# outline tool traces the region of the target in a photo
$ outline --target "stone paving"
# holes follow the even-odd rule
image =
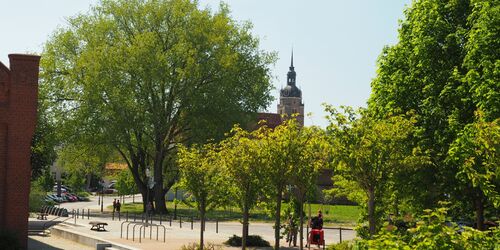
[[[133,231],[133,223],[129,227],[129,240],[126,239],[126,225],[129,223],[123,223],[126,216],[122,216],[120,222],[116,217],[114,221],[110,216],[98,217],[93,217],[91,213],[90,219],[86,217],[77,219],[71,218],[53,227],[63,230],[95,238],[99,238],[110,242],[128,246],[135,249],[180,249],[182,246],[199,242],[200,232],[199,228],[200,224],[194,221],[192,230],[190,220],[182,222],[182,229],[180,226],[179,220],[173,221],[171,227],[169,221],[162,221],[162,225],[166,227],[165,238],[165,242],[163,242],[163,231],[161,228],[158,233],[158,242],[156,239],[156,227],[146,229],[146,239],[142,238],[139,244],[139,226],[136,226],[134,240],[132,240]],[[242,225],[238,222],[219,222],[218,228],[220,232],[216,233],[216,226],[215,222],[208,222],[204,233],[205,242],[209,242],[223,247],[223,249],[240,249],[223,246],[223,242],[234,234],[241,235]],[[273,244],[274,240],[274,230],[271,223],[263,223],[251,222],[249,228],[250,234],[260,235],[266,240]],[[61,204],[61,207],[65,207],[71,210],[77,208],[91,209],[92,213],[96,213],[100,208],[94,200],[93,202],[69,203]],[[339,234],[338,230],[325,230],[325,239],[328,245],[339,241]],[[107,222],[106,231],[100,232],[90,230],[89,221],[100,221]],[[353,239],[356,234],[352,231],[343,231],[342,236],[343,240]],[[114,197],[109,197],[105,199],[104,208],[111,204]],[[288,246],[285,240],[281,240],[281,246]],[[154,219],[153,224],[160,224],[160,222]],[[129,217],[129,221],[133,221],[133,217]],[[152,239],[149,239],[150,231]]]

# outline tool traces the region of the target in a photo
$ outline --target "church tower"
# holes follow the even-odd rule
[[[282,115],[286,115],[289,117],[293,114],[298,114],[297,118],[301,126],[305,125],[304,124],[304,105],[302,102],[302,93],[300,89],[296,85],[296,73],[294,69],[293,62],[293,52],[292,50],[291,60],[291,64],[288,71],[287,76],[287,85],[280,90],[280,101],[277,107],[278,114]]]

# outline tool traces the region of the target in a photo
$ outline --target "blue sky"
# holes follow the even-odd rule
[[[365,106],[370,93],[370,83],[376,72],[376,61],[383,47],[397,42],[398,19],[403,18],[403,10],[412,0],[317,0],[313,1],[297,0],[227,0],[235,20],[250,21],[254,24],[253,33],[261,39],[261,49],[278,53],[279,59],[273,67],[275,89],[272,93],[276,100],[268,108],[267,112],[276,112],[279,87],[285,86],[292,45],[294,50],[294,64],[297,75],[297,84],[302,90],[306,113],[313,113],[312,118],[305,118],[306,125],[319,125],[323,127],[328,124],[321,103],[327,103],[335,105]],[[56,28],[66,25],[66,18],[88,10],[90,5],[99,2],[95,0],[0,0],[0,61],[8,66],[8,53],[41,52],[43,44]],[[218,7],[220,0],[199,0],[201,6]]]

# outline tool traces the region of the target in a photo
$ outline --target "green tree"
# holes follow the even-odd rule
[[[500,119],[490,122],[485,122],[482,116],[478,115],[476,122],[467,125],[458,136],[450,148],[450,160],[455,161],[460,166],[460,170],[456,176],[462,181],[464,186],[468,186],[476,192],[478,202],[475,203],[476,215],[476,224],[478,229],[484,229],[484,207],[485,199],[488,199],[497,210],[500,206],[500,157],[497,155],[500,150]]]
[[[267,180],[267,189],[266,193],[271,201],[273,208],[275,223],[274,227],[275,231],[275,243],[274,248],[279,249],[281,218],[281,207],[284,193],[287,186],[292,184],[293,177],[299,163],[299,159],[303,149],[300,125],[294,117],[290,119],[286,119],[283,123],[272,130],[263,138],[261,148],[265,169],[263,172]]]
[[[307,196],[312,197],[317,189],[317,184],[318,176],[321,170],[326,168],[329,162],[330,150],[329,145],[327,142],[324,131],[317,127],[304,127],[299,129],[299,135],[295,138],[298,149],[298,154],[293,156],[294,170],[291,175],[291,181],[290,183],[293,187],[293,194],[296,196],[298,205],[299,225],[299,245],[300,249],[303,249],[303,234],[304,214],[303,209]]]
[[[59,150],[58,153],[57,165],[61,167],[68,174],[67,180],[69,185],[79,191],[90,188],[92,175],[102,176],[103,169],[106,162],[111,159],[112,151],[100,145],[91,145],[78,143],[72,144],[66,145]]]
[[[179,176],[175,156],[178,143],[189,144],[213,138],[218,139],[236,123],[244,124],[252,118],[250,114],[266,106],[270,100],[270,64],[274,62],[274,55],[259,50],[258,40],[252,36],[250,23],[238,23],[231,19],[228,7],[222,4],[219,10],[199,9],[197,2],[188,0],[155,1],[133,0],[104,0],[89,12],[69,19],[68,26],[58,30],[45,45],[41,63],[41,87],[49,89],[49,99],[53,101],[52,111],[59,113],[55,117],[75,134],[84,134],[95,144],[111,147],[118,151],[128,166],[145,201],[148,191],[145,170],[152,165],[155,185],[151,194],[156,203],[156,211],[166,212],[165,195]]]
[[[179,169],[181,176],[179,186],[189,192],[189,194],[195,201],[197,209],[200,214],[200,249],[203,249],[204,245],[205,216],[207,211],[216,207],[223,203],[228,197],[227,179],[223,172],[219,166],[219,150],[215,144],[206,144],[202,146],[194,145],[189,149],[181,145],[179,149],[178,156]]]
[[[127,170],[126,170],[119,172],[118,178],[116,184],[116,189],[118,190],[119,194],[123,195],[136,194],[138,191],[137,186],[134,180],[131,172]]]
[[[265,185],[265,181],[262,177],[265,170],[263,165],[262,148],[262,139],[268,131],[264,126],[249,133],[236,125],[228,138],[221,142],[221,163],[224,167],[224,172],[227,178],[231,180],[231,197],[233,197],[237,205],[241,210],[243,215],[242,242],[242,249],[246,249],[247,243],[249,223],[249,215],[251,210],[256,206],[257,202],[263,191]]]
[[[388,117],[382,120],[371,117],[369,113],[362,109],[356,111],[348,107],[343,107],[343,113],[330,106],[326,106],[326,110],[330,113],[330,124],[327,128],[328,134],[331,138],[334,170],[335,175],[342,176],[344,182],[335,183],[339,185],[348,184],[347,188],[352,189],[351,184],[363,191],[366,204],[369,227],[369,233],[374,236],[380,223],[376,214],[376,206],[384,205],[381,201],[391,189],[390,181],[399,168],[405,167],[405,161],[411,158],[411,152],[404,146],[407,139],[413,132],[413,122],[401,116]]]
[[[377,76],[372,83],[372,95],[369,101],[369,109],[383,117],[393,114],[404,114],[410,111],[415,113],[415,128],[417,132],[412,143],[418,145],[430,158],[431,162],[406,174],[406,185],[400,187],[401,194],[413,200],[418,210],[437,206],[437,201],[447,199],[459,204],[459,208],[475,207],[476,213],[482,198],[474,189],[456,177],[462,166],[449,159],[450,146],[467,125],[474,122],[474,112],[481,108],[487,122],[498,118],[500,114],[500,85],[498,85],[500,68],[500,31],[499,27],[500,17],[500,6],[497,0],[462,0],[452,1],[422,0],[413,2],[412,6],[405,11],[405,17],[399,29],[399,42],[395,45],[385,48],[378,62]],[[471,209],[465,209],[466,215]],[[451,214],[458,213],[452,210]]]

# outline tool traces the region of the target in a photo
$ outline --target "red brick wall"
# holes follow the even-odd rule
[[[30,158],[30,146],[36,123],[39,62],[40,57],[37,56],[10,54],[10,70],[0,63],[0,228],[15,232],[18,236],[23,247],[27,248],[28,202],[29,198],[31,169]]]

